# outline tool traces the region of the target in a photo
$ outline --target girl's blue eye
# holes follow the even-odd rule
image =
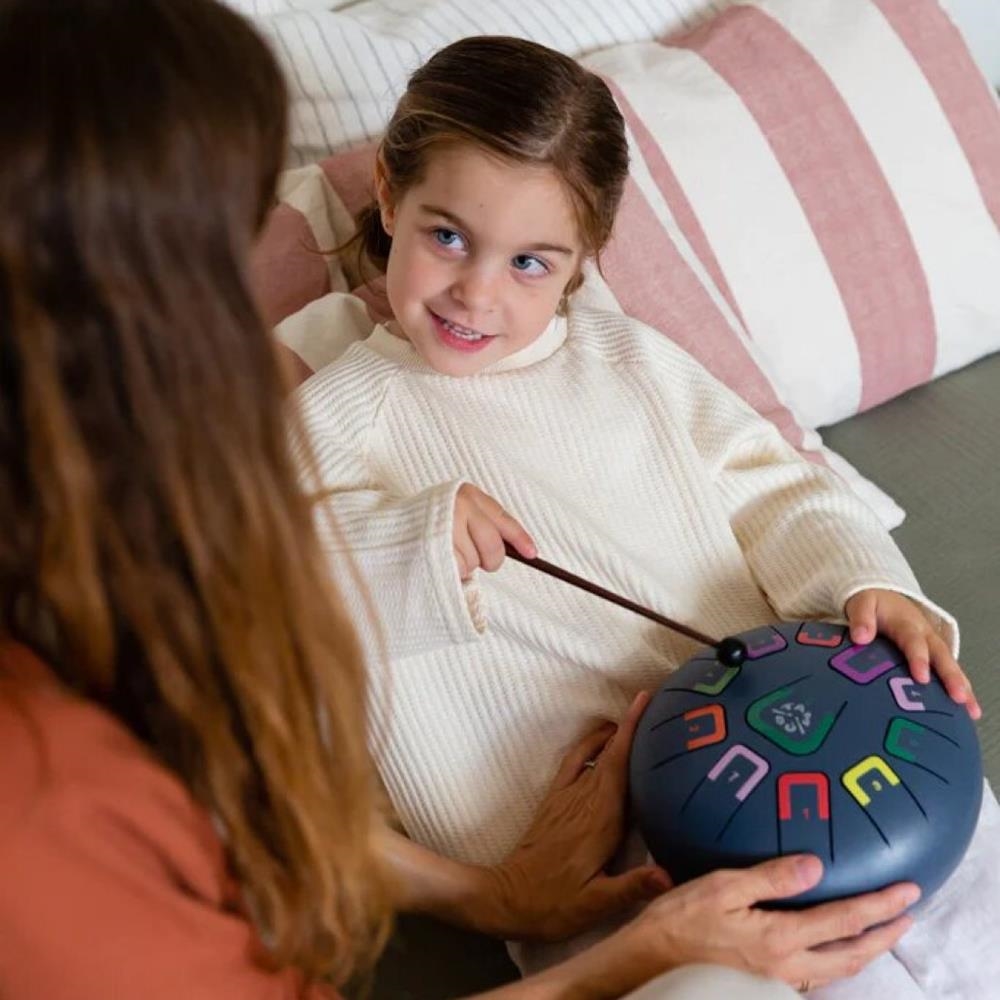
[[[464,241],[460,234],[450,229],[438,227],[433,230],[433,237],[438,244],[446,248],[452,249],[461,247]]]
[[[539,276],[549,273],[549,268],[542,260],[532,255],[525,254],[521,254],[512,258],[512,263],[515,269],[525,274],[532,276]]]

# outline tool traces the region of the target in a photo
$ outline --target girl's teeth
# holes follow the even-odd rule
[[[470,341],[477,341],[482,339],[484,335],[473,330],[455,324],[448,320],[442,319],[442,323],[448,331],[462,339]]]

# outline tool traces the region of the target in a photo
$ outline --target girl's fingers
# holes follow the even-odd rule
[[[479,565],[479,554],[471,538],[466,532],[462,532],[454,541],[453,546],[461,580],[467,580]]]
[[[508,513],[504,512],[497,522],[497,529],[502,538],[511,544],[525,558],[532,559],[537,556],[537,549],[533,540],[524,527]]]
[[[981,706],[975,694],[970,692],[969,698],[966,704],[966,706],[970,716],[973,720],[979,720],[983,714]]]
[[[863,591],[856,594],[849,599],[846,606],[851,642],[858,644],[866,644],[874,639],[877,631],[877,595],[872,591]]]
[[[919,628],[911,627],[900,633],[898,637],[890,635],[905,655],[911,674],[919,683],[929,683],[931,676],[931,657],[927,637]]]
[[[891,593],[886,594],[880,606],[878,591],[861,591],[848,600],[845,607],[852,641],[862,643],[874,638],[878,628],[900,648],[906,658],[912,676],[920,683],[929,683],[933,672],[937,674],[950,697],[958,704],[964,704],[973,719],[981,718],[982,711],[968,678],[955,658],[946,642],[934,632],[924,613],[918,606],[902,595]]]
[[[945,644],[941,642],[933,646],[934,668],[952,699],[959,703],[965,703],[969,696],[971,687],[964,672]]]
[[[905,638],[890,635],[905,654],[913,677],[921,683],[929,683],[932,668],[940,679],[948,694],[957,704],[965,705],[971,717],[976,720],[982,716],[982,710],[972,690],[971,682],[951,652],[950,647],[940,636],[914,628],[907,631]]]
[[[492,572],[500,568],[505,558],[503,539],[495,524],[488,517],[478,514],[473,514],[469,519],[467,528],[473,544],[478,554],[478,563],[485,571]]]
[[[524,558],[536,558],[537,552],[533,539],[519,522],[505,510],[498,501],[470,483],[462,483],[456,497],[456,523],[464,521],[464,530],[475,535],[477,546],[482,544],[483,568],[496,569],[504,560],[503,542],[508,541]],[[499,544],[494,541],[494,536],[499,536]]]
[[[533,540],[524,527],[510,514],[503,507],[496,499],[481,491],[477,491],[476,500],[479,507],[494,525],[502,539],[510,543],[524,558],[536,558],[537,550]]]
[[[957,703],[965,705],[971,717],[976,720],[981,717],[982,711],[967,675],[952,654],[948,644],[940,637],[935,635],[930,638],[929,643],[931,656],[935,670],[945,687],[950,697]]]

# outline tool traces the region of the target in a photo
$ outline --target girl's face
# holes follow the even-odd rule
[[[469,376],[533,343],[552,320],[568,282],[578,273],[583,250],[569,196],[552,167],[510,164],[470,146],[452,146],[432,152],[423,180],[392,203],[385,179],[379,174],[375,182],[384,226],[393,239],[387,269],[387,293],[399,330],[434,370],[452,376]]]

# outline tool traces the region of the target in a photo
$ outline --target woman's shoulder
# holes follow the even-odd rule
[[[180,997],[224,1000],[334,1000],[325,989],[307,990],[296,970],[271,971],[253,961],[261,946],[252,925],[242,916],[238,887],[227,867],[223,845],[210,820],[184,787],[113,715],[65,690],[43,663],[23,647],[0,644],[0,993],[11,1000],[99,1000],[111,996],[139,996],[152,1000]]]
[[[222,850],[209,819],[181,783],[112,714],[65,689],[41,660],[23,646],[6,644],[0,647],[0,824],[0,873],[5,869],[4,852],[40,855],[70,839],[74,846],[74,858],[82,863],[99,863],[104,852],[127,849],[135,861],[145,853],[148,861],[169,859],[200,891],[219,899],[225,865]]]
[[[19,643],[7,642],[0,645],[0,738],[6,750],[18,751],[18,762],[9,761],[10,753],[0,754],[0,774],[6,781],[19,775],[24,786],[48,787],[58,781],[85,781],[108,777],[108,761],[134,761],[156,766],[126,727],[100,706],[79,696],[64,686],[53,671],[32,651]]]
[[[94,757],[105,745],[110,734],[100,711],[63,689],[50,669],[29,649],[16,643],[4,643],[0,648],[0,744],[5,748],[0,757],[0,787],[5,791],[0,800],[0,830],[8,832],[16,828],[19,811],[30,812],[28,806],[90,770],[102,771]]]

